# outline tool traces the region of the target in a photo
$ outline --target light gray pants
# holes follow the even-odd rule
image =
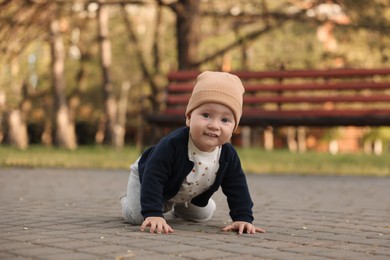
[[[133,225],[140,225],[145,220],[141,214],[141,205],[140,200],[141,186],[139,178],[138,165],[138,159],[130,168],[130,174],[127,187],[127,195],[121,198],[120,203],[121,203],[122,211],[123,216],[126,221]],[[208,205],[204,207],[199,207],[191,203],[175,204],[171,212],[176,216],[180,217],[187,220],[198,222],[206,221],[212,218],[213,215],[216,208],[216,205],[213,199],[210,199]]]

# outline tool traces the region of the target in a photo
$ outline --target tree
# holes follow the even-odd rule
[[[64,73],[65,53],[62,36],[62,32],[60,16],[53,19],[50,23],[50,36],[51,58],[52,62],[51,65],[52,83],[54,103],[55,123],[55,139],[58,146],[74,150],[77,146],[74,121],[70,116],[65,94],[66,83],[64,77]]]
[[[100,128],[96,136],[99,139],[104,139],[104,143],[118,148],[123,147],[125,135],[127,100],[128,93],[130,89],[130,81],[123,82],[119,98],[119,101],[116,100],[113,91],[113,85],[111,79],[111,65],[112,61],[111,58],[112,54],[111,49],[111,42],[109,36],[109,5],[101,3],[98,9],[98,32],[100,56],[101,69],[103,77],[102,88],[104,107],[104,113],[102,116],[102,121],[100,124]]]
[[[175,13],[176,19],[176,31],[177,53],[178,69],[180,70],[197,69],[193,65],[199,54],[198,49],[200,38],[200,1],[196,0],[179,0],[179,1],[166,5]],[[158,4],[163,4],[163,0],[158,0]]]
[[[28,88],[29,88],[25,74],[25,70],[21,65],[21,55],[33,38],[37,38],[37,36],[33,21],[37,21],[41,24],[42,20],[45,19],[45,15],[39,7],[46,9],[50,9],[46,2],[39,5],[30,5],[27,3],[15,3],[16,1],[3,1],[0,5],[1,14],[0,39],[0,53],[1,61],[6,64],[2,68],[3,75],[7,75],[7,69],[10,73],[11,78],[5,78],[5,83],[2,90],[3,101],[8,100],[2,104],[2,109],[6,115],[7,127],[8,125],[7,133],[8,141],[10,144],[22,149],[28,148],[28,137],[26,116],[30,103],[28,100]],[[10,86],[9,92],[5,86]]]
[[[117,119],[117,104],[112,92],[113,88],[111,80],[110,70],[111,64],[111,43],[109,37],[109,5],[100,4],[98,10],[98,34],[100,54],[101,69],[103,77],[102,85],[102,89],[104,106],[103,123],[102,123],[104,135],[104,143],[113,145],[114,143],[116,133],[115,132],[115,127]]]

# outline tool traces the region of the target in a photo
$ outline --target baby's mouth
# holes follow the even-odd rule
[[[219,137],[215,134],[211,133],[203,133],[206,135],[210,137]]]

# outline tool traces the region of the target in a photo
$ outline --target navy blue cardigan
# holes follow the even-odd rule
[[[158,144],[146,150],[142,155],[139,161],[139,170],[141,185],[141,213],[144,218],[152,216],[157,216],[162,217],[163,212],[163,204],[177,194],[183,182],[194,166],[193,162],[189,160],[188,155],[189,127],[184,127],[174,131],[160,140]],[[214,184],[206,191],[191,200],[192,204],[202,207],[206,206],[211,196],[221,187],[223,192],[226,196],[230,211],[230,215],[233,221],[245,221],[251,223],[253,222],[253,215],[252,211],[253,203],[250,196],[245,176],[241,166],[239,158],[234,148],[231,144],[228,143],[223,145],[219,162],[220,166]]]

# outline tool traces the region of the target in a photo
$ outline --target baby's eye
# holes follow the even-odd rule
[[[232,121],[228,118],[222,118],[221,122],[222,121],[223,123],[227,123]]]
[[[204,113],[201,115],[205,118],[210,118],[210,114],[208,113]]]

